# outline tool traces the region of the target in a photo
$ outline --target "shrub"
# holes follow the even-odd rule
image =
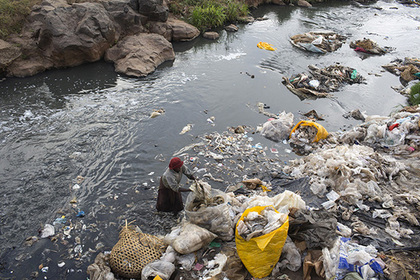
[[[192,13],[191,18],[191,24],[195,26],[202,31],[206,30],[213,27],[218,27],[222,25],[225,21],[226,17],[223,7],[212,4],[208,4],[205,8],[204,6],[195,7]]]
[[[409,102],[412,105],[416,105],[420,104],[420,82],[417,83],[411,87],[410,91]]]
[[[20,33],[23,24],[26,17],[31,11],[32,6],[41,2],[41,0],[0,0],[0,38],[5,39],[11,34],[16,33]]]

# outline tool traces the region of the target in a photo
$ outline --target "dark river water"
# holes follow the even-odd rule
[[[228,127],[243,125],[255,127],[264,123],[268,117],[258,113],[256,102],[264,102],[272,113],[284,111],[294,113],[296,123],[301,114],[313,109],[326,117],[322,124],[328,131],[336,131],[357,124],[354,120],[345,119],[342,114],[358,108],[370,115],[386,115],[406,103],[406,99],[390,87],[401,85],[398,77],[383,71],[381,67],[397,58],[420,57],[420,10],[393,2],[380,2],[362,7],[345,3],[320,4],[308,9],[293,7],[263,6],[252,12],[255,17],[267,17],[267,20],[239,26],[239,31],[235,33],[220,32],[220,37],[216,42],[198,38],[192,42],[175,44],[176,61],[164,65],[151,75],[143,79],[125,77],[115,73],[111,64],[99,62],[69,69],[51,71],[24,79],[8,79],[0,83],[0,242],[1,246],[0,273],[2,279],[15,279],[30,278],[31,273],[38,272],[37,279],[87,279],[86,269],[98,252],[109,251],[118,239],[119,227],[125,220],[132,221],[145,232],[155,234],[166,234],[173,223],[155,213],[155,201],[158,181],[173,154],[206,133],[223,132]],[[332,97],[314,100],[301,100],[284,87],[281,77],[308,71],[310,63],[325,67],[337,62],[356,69],[366,80],[366,84],[347,85]],[[293,47],[287,39],[293,35],[319,29],[335,31],[349,38],[337,52],[322,55],[307,53]],[[25,238],[38,235],[38,231],[45,222],[51,224],[65,212],[66,218],[79,226],[65,244],[44,238],[29,248],[23,245]],[[395,48],[392,52],[382,56],[363,56],[349,47],[349,42],[365,38],[372,39],[380,45]],[[280,161],[296,156],[287,152],[288,145],[272,142],[256,134],[255,140],[266,146],[279,148]],[[277,49],[272,52],[256,48],[259,41],[271,43]],[[150,118],[151,111],[162,107],[166,113],[156,118]],[[187,134],[178,134],[186,124],[195,124]],[[211,116],[215,116],[215,125],[211,126],[206,120]],[[74,214],[83,210],[87,216],[80,218]],[[72,199],[77,199],[77,208],[69,206]],[[77,181],[78,176],[82,176],[85,180]]]

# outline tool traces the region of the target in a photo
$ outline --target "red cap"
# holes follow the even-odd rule
[[[183,163],[184,163],[180,158],[176,157],[175,157],[171,159],[169,165],[169,169],[176,169],[182,167]]]

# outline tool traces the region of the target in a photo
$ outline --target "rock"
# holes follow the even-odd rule
[[[0,74],[5,71],[8,65],[22,54],[19,48],[7,42],[0,39]]]
[[[219,34],[216,32],[204,32],[203,35],[204,38],[212,40],[215,40],[219,38]]]
[[[285,1],[281,0],[272,0],[272,4],[283,6],[286,6],[289,1],[287,1],[287,4]]]
[[[103,1],[102,4],[106,10],[112,17],[115,22],[119,25],[119,32],[124,36],[131,35],[147,31],[143,24],[147,22],[147,17],[138,13],[138,2],[133,3],[133,1],[121,0],[112,0],[110,1]]]
[[[138,0],[139,6],[139,10],[138,10],[140,14],[147,16],[148,20],[155,21],[165,22],[168,19],[169,11],[167,7],[163,5],[163,0]]]
[[[297,6],[302,7],[312,7],[312,5],[308,2],[304,0],[298,0],[297,5]]]
[[[246,23],[251,23],[255,21],[255,19],[251,16],[242,16],[244,17],[239,17],[238,20],[239,22]]]
[[[126,37],[106,52],[105,60],[114,62],[116,72],[130,76],[139,77],[145,76],[155,71],[156,68],[165,61],[174,60],[175,56],[171,43],[162,36],[157,34],[150,34],[142,33],[137,35]]]
[[[238,31],[238,27],[236,25],[232,24],[229,25],[224,27],[225,30],[229,32],[236,32]]]
[[[104,6],[98,3],[83,3],[70,5],[57,1],[48,0],[43,2],[42,6],[36,7],[28,18],[29,24],[24,27],[23,36],[29,45],[23,53],[27,53],[25,63],[28,63],[25,71],[21,71],[20,75],[24,73],[29,74],[36,73],[53,67],[57,68],[75,66],[88,62],[92,62],[100,60],[103,56],[105,52],[119,37],[117,31],[117,27],[109,13],[105,10]],[[20,59],[12,68],[16,70],[21,67],[24,59]],[[18,41],[24,39],[14,39]],[[50,62],[45,64],[46,60]],[[29,40],[33,41],[32,45]],[[33,67],[29,67],[32,63]]]
[[[149,33],[155,33],[161,35],[167,39],[168,41],[172,41],[176,42],[181,41],[190,41],[194,39],[200,35],[200,31],[195,27],[187,23],[177,19],[170,17],[165,23],[161,22],[154,22],[149,27]]]
[[[194,39],[200,35],[200,31],[195,27],[183,21],[173,18],[169,18],[167,22],[169,27],[172,31],[172,41],[176,42],[179,41],[190,41]]]

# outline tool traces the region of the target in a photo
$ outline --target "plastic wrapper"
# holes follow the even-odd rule
[[[267,138],[274,141],[278,142],[289,139],[289,135],[293,125],[293,121],[294,117],[292,113],[288,113],[282,112],[278,117],[277,119],[270,120],[264,123],[261,132],[262,135]]]
[[[292,271],[297,271],[301,268],[302,262],[302,257],[300,254],[298,249],[290,237],[287,237],[285,244],[283,247],[281,258],[276,266],[276,269],[280,269],[281,270],[286,268]]]
[[[211,189],[210,198],[213,202],[212,204],[207,204],[208,202],[203,201],[193,193],[190,193],[187,198],[185,205],[185,211],[187,220],[206,229],[215,234],[224,241],[232,240],[234,236],[234,231],[233,222],[230,213],[230,207],[228,204],[228,196],[223,192],[216,189]]]
[[[183,254],[188,254],[196,251],[208,245],[217,236],[206,229],[196,225],[189,222],[183,221],[178,227],[173,228],[172,232],[164,237],[164,242],[167,244],[172,246],[178,253]]]
[[[163,280],[169,280],[171,276],[175,270],[175,266],[173,263],[160,260],[156,260],[156,261],[150,263],[146,265],[143,269],[141,273],[141,280],[147,280],[151,278],[149,277],[154,277],[158,276]]]

